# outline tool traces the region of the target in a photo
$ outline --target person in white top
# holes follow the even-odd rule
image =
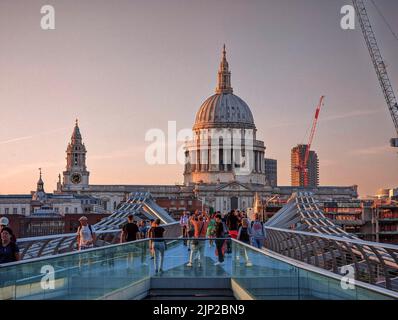
[[[78,249],[81,250],[87,249],[89,248],[93,248],[96,240],[96,236],[94,227],[93,226],[88,224],[88,218],[84,216],[83,216],[79,219],[80,225],[77,231],[77,239]]]

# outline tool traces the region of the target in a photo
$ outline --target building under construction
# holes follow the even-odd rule
[[[300,187],[301,186],[305,186],[305,177],[304,170],[300,170],[301,166],[304,162],[308,145],[299,144],[291,150],[291,185]],[[309,151],[308,161],[304,169],[307,170],[307,175],[308,183],[305,187],[317,187],[319,184],[319,162],[318,157],[315,151]]]

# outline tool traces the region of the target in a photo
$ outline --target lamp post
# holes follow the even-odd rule
[[[204,210],[205,199],[207,199],[205,197],[201,198],[202,197],[197,197],[197,199],[199,199],[202,203],[202,214]]]

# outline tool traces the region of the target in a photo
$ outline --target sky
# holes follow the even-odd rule
[[[257,129],[257,139],[265,141],[267,157],[278,159],[278,185],[290,185],[290,149],[298,143],[306,143],[315,108],[321,94],[326,96],[312,149],[318,153],[320,164],[320,185],[359,186],[360,195],[374,195],[377,189],[398,187],[398,151],[389,147],[389,139],[396,134],[359,26],[354,30],[342,30],[340,9],[350,0],[142,0],[138,1],[72,0],[42,1],[0,0],[0,194],[27,193],[34,189],[38,178],[38,167],[42,168],[46,191],[55,190],[58,176],[66,168],[65,151],[77,117],[88,153],[87,162],[91,184],[174,184],[183,182],[183,166],[178,164],[150,166],[145,160],[145,151],[150,143],[144,140],[147,131],[158,128],[166,132],[168,121],[176,121],[178,130],[192,127],[196,113],[203,101],[214,93],[222,46],[226,44],[234,94],[244,99],[251,108]],[[393,85],[398,89],[398,43],[370,2],[366,1],[370,17]],[[394,31],[398,34],[398,0],[376,0],[378,5]],[[42,30],[40,9],[45,3],[55,7],[55,30]]]

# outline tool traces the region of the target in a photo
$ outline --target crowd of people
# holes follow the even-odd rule
[[[245,212],[237,210],[230,211],[229,213],[222,215],[219,211],[213,214],[209,214],[198,210],[194,213],[184,212],[180,219],[180,224],[183,236],[185,240],[184,244],[188,246],[190,253],[189,261],[187,266],[191,268],[196,260],[198,266],[201,266],[201,262],[204,252],[205,241],[199,239],[208,238],[210,248],[215,242],[216,249],[216,253],[218,260],[214,265],[222,265],[224,262],[224,256],[232,251],[230,238],[234,238],[244,243],[253,245],[257,248],[262,248],[266,237],[265,229],[263,222],[259,220],[259,215],[255,214],[252,221],[249,220]],[[242,245],[236,258],[240,261],[240,255],[243,255],[247,266],[252,266],[246,250]]]
[[[179,221],[184,244],[188,247],[189,255],[189,261],[186,267],[191,267],[196,263],[200,268],[204,255],[204,250],[207,243],[211,247],[215,247],[215,254],[217,258],[215,265],[223,265],[225,255],[232,252],[232,244],[230,239],[234,238],[244,243],[253,245],[257,248],[262,248],[266,237],[265,229],[263,223],[256,213],[250,221],[244,211],[233,210],[226,214],[218,212],[211,214],[197,210],[193,213],[186,211],[182,214]],[[163,273],[164,256],[167,244],[164,238],[165,230],[161,225],[160,219],[135,221],[133,215],[128,215],[126,224],[121,228],[120,243],[130,242],[148,238],[151,257],[154,261],[155,273]],[[4,216],[0,221],[0,264],[14,262],[20,260],[19,249],[13,232],[9,227],[9,220]],[[88,224],[88,219],[85,215],[79,219],[80,224],[76,233],[78,250],[84,250],[94,247],[97,239],[96,231],[93,225]],[[247,254],[245,247],[241,246],[235,259],[239,260],[242,255],[247,266],[252,265]],[[145,264],[147,252],[142,252],[141,262]]]

